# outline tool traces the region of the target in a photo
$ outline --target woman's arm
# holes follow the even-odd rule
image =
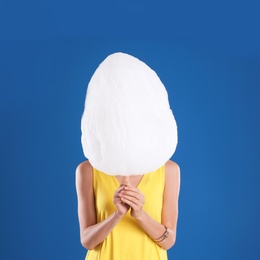
[[[123,205],[119,197],[119,193],[123,187],[120,187],[115,193],[114,198],[114,202],[117,208],[117,210],[106,219],[98,224],[96,221],[96,217],[95,202],[93,186],[93,178],[92,167],[90,163],[87,161],[82,163],[77,167],[76,172],[76,187],[78,202],[78,214],[80,229],[80,237],[82,245],[87,249],[92,250],[99,244],[105,240],[105,239],[117,224],[124,215],[125,215],[129,208],[127,205]]]
[[[180,186],[180,170],[178,165],[172,161],[168,161],[165,166],[165,185],[163,198],[162,219],[161,223],[159,223],[152,218],[142,209],[144,202],[144,198],[140,191],[136,188],[126,187],[123,191],[121,197],[122,201],[128,204],[131,208],[131,215],[137,220],[139,224],[146,233],[154,240],[158,240],[165,232],[165,226],[168,228],[169,234],[165,240],[161,242],[155,241],[156,243],[166,250],[170,248],[174,245],[176,238],[176,233],[178,213],[178,201]]]

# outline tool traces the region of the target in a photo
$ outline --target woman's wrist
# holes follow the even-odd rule
[[[126,214],[121,213],[117,210],[114,212],[114,216],[116,219],[120,219]]]
[[[145,214],[144,210],[143,209],[139,210],[141,211],[135,212],[131,214],[133,218],[135,218],[138,222],[142,222],[144,220]]]

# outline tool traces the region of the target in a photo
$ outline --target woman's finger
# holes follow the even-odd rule
[[[125,195],[121,197],[121,199],[125,204],[126,202],[129,206],[139,209],[137,208],[142,208],[144,204],[144,202],[143,198],[140,199],[138,198],[126,195]]]
[[[144,197],[142,193],[135,191],[127,190],[123,190],[120,194],[121,197],[129,196],[137,199],[144,202]]]
[[[134,210],[138,210],[139,206],[136,201],[130,200],[126,198],[122,198],[122,202],[128,205]]]

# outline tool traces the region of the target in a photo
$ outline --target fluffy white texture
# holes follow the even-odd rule
[[[144,63],[136,58],[130,55],[122,53],[114,53],[106,58],[98,67],[92,77],[89,83],[85,103],[85,107],[81,122],[82,137],[81,138],[84,154],[89,160],[93,167],[110,175],[125,175],[123,176],[145,174],[154,171],[167,162],[171,157],[175,151],[177,143],[177,126],[171,109],[169,105],[167,92],[164,86],[155,72]]]

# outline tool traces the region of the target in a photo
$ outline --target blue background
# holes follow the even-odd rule
[[[87,85],[98,64],[109,54],[119,51],[134,55],[145,62],[156,71],[168,90],[170,103],[178,124],[179,132],[179,144],[173,158],[180,166],[182,172],[177,243],[168,251],[169,259],[183,260],[260,259],[259,243],[260,239],[259,147],[260,143],[259,132],[260,64],[259,7],[254,1],[178,1],[105,1],[34,1],[0,1],[0,8],[0,158],[0,260],[21,259],[27,260],[42,259],[84,259],[86,250],[80,245],[75,184],[75,168],[84,158],[80,141],[80,123]]]

